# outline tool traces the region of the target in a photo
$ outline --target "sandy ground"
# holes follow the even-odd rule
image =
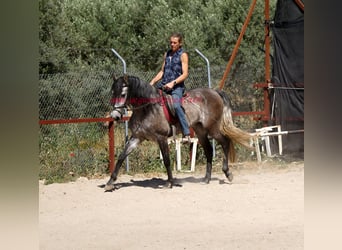
[[[294,162],[279,166],[253,165],[233,167],[234,178],[233,183],[228,183],[222,172],[214,172],[211,183],[207,185],[200,182],[205,173],[198,170],[194,173],[174,173],[177,185],[171,189],[160,188],[167,176],[120,175],[117,183],[120,188],[112,192],[105,192],[100,186],[106,183],[108,177],[101,179],[91,179],[81,178],[72,183],[44,185],[40,180],[39,187],[39,209],[40,249],[124,249],[154,249],[158,250],[169,249],[214,249],[273,249],[304,249],[304,162]]]

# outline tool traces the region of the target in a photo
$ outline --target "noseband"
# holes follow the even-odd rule
[[[128,90],[128,78],[126,74],[124,77],[124,82],[123,84],[121,93],[119,98],[118,98],[115,100],[120,102],[116,103],[118,102],[115,102],[114,106],[114,110],[110,114],[112,118],[116,120],[120,120],[122,118],[124,111],[125,107],[126,109],[126,105]]]

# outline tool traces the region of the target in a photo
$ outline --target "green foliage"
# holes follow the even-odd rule
[[[204,0],[195,0],[191,1],[183,0],[105,0],[101,1],[71,0],[58,1],[54,0],[39,0],[40,20],[39,34],[40,38],[40,73],[50,73],[71,71],[79,68],[96,67],[110,67],[113,63],[113,56],[110,52],[110,48],[115,48],[125,59],[128,63],[133,64],[143,70],[155,70],[160,67],[162,55],[168,47],[168,36],[173,31],[181,31],[185,36],[185,48],[192,52],[196,47],[207,56],[212,64],[219,64],[226,63],[235,44],[250,7],[251,1],[219,0],[208,1]],[[264,33],[263,16],[264,4],[260,0],[257,4],[240,48],[237,66],[247,62],[254,62],[258,66],[263,59],[263,53],[257,48],[263,46]],[[203,64],[200,57],[193,56],[191,60],[191,67],[196,67]],[[276,1],[271,1],[271,12],[274,8]]]
[[[39,134],[40,164],[39,179],[46,179],[46,183],[61,182],[72,180],[80,176],[89,176],[108,173],[108,137],[103,129],[96,124],[66,124],[60,125],[51,125],[42,127]]]
[[[96,74],[92,74],[91,72],[83,72],[85,73],[70,74],[41,75],[41,78],[39,82],[39,116],[40,120],[58,119],[99,117],[103,117],[106,111],[110,110],[110,92],[111,80],[109,72],[96,72]]]

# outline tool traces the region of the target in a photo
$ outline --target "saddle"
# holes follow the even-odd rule
[[[159,91],[161,98],[161,105],[163,108],[163,109],[165,116],[169,123],[173,125],[177,123],[178,119],[176,115],[175,110],[173,106],[173,99],[171,95],[164,92],[165,91],[160,90]],[[183,104],[183,100],[189,95],[185,92],[183,95],[183,98],[181,98],[181,105]]]

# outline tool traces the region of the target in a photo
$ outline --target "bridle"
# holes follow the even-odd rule
[[[120,120],[122,117],[125,111],[126,106],[127,108],[126,101],[127,103],[128,87],[128,76],[125,74],[123,78],[124,80],[124,81],[121,92],[120,97],[115,99],[114,109],[111,113],[110,116],[116,120]]]

